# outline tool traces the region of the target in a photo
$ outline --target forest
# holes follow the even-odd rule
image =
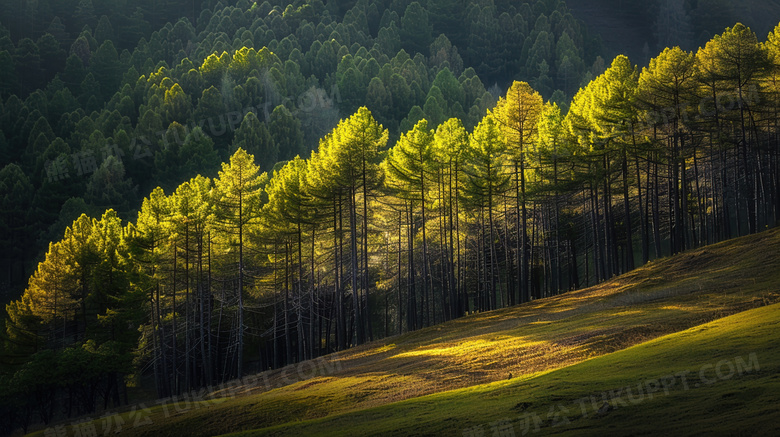
[[[559,1],[282,1],[1,1],[5,13],[0,32],[0,233],[5,311],[0,337],[0,416],[4,432],[126,404],[135,393],[162,398],[473,314],[519,304],[596,284],[659,258],[774,226],[780,214],[780,25],[764,37],[739,22],[711,34],[696,51],[666,46],[643,66],[621,54],[605,63],[598,38]]]

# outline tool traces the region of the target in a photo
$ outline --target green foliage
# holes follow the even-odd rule
[[[403,48],[412,53],[423,53],[432,41],[432,27],[429,22],[429,18],[428,11],[421,6],[416,0],[409,4],[403,14],[400,25],[400,33],[403,43]]]
[[[29,221],[34,217],[30,217],[31,201],[34,195],[34,188],[29,179],[19,166],[12,164],[7,164],[0,172],[0,230],[3,247],[7,248],[3,257],[10,260],[23,257],[29,249],[30,238]]]
[[[279,159],[279,146],[272,137],[265,123],[260,122],[254,112],[248,112],[237,131],[234,138],[233,146],[236,150],[240,148],[246,151],[253,156],[264,157],[264,161],[260,165],[261,171],[269,171]],[[296,133],[300,136],[300,130]]]
[[[274,159],[281,161],[289,160],[298,155],[304,155],[306,151],[303,146],[303,135],[300,122],[284,105],[278,105],[271,114],[268,126],[268,131],[270,134],[270,144],[266,143],[263,152],[271,152],[258,156],[263,156],[267,163],[266,166],[275,164]],[[273,154],[274,150],[278,151],[278,157]]]
[[[297,156],[287,163],[280,170],[275,171],[266,188],[268,196],[268,201],[263,207],[263,220],[267,228],[271,230],[275,238],[296,231],[292,227],[312,224],[314,211],[312,209],[313,200],[308,191],[307,173],[308,167],[307,162]]]
[[[509,188],[510,176],[502,162],[507,146],[507,142],[501,131],[501,126],[492,115],[487,115],[474,130],[469,142],[469,146],[466,152],[468,157],[465,172],[467,176],[464,192],[464,198],[469,206],[479,208],[484,208],[491,212],[496,198]]]
[[[536,139],[538,122],[542,108],[543,100],[539,93],[534,90],[530,85],[524,82],[514,82],[507,92],[506,97],[500,98],[492,114],[500,125],[505,139],[511,148],[510,154],[514,160],[519,161],[523,160],[523,154],[528,153],[527,149],[535,143]]]
[[[223,163],[219,176],[215,181],[215,186],[217,199],[217,217],[228,227],[240,228],[253,221],[257,220],[261,204],[261,188],[265,184],[267,177],[266,173],[261,173],[259,166],[255,164],[254,157],[240,148],[231,156],[230,163]]]
[[[12,56],[8,51],[4,50],[0,52],[0,96],[5,97],[18,87],[18,77],[14,67]]]
[[[416,203],[424,202],[426,185],[431,182],[427,180],[433,172],[431,168],[433,157],[434,131],[428,128],[428,121],[424,119],[415,124],[414,128],[409,132],[402,134],[396,145],[388,151],[387,163],[388,185],[400,192],[400,197]]]
[[[173,85],[170,89],[166,90],[162,108],[166,115],[167,121],[169,123],[174,122],[185,123],[190,119],[192,108],[189,97],[184,92],[180,85],[178,83]]]
[[[87,183],[85,195],[85,202],[100,211],[108,209],[113,209],[117,211],[130,212],[138,196],[136,187],[130,179],[126,178],[123,162],[113,155],[111,155],[106,158],[92,175]]]
[[[95,94],[103,99],[110,97],[117,88],[120,82],[121,65],[116,48],[111,40],[105,40],[91,57],[89,63],[90,67],[89,70],[94,76],[98,84],[99,94]]]

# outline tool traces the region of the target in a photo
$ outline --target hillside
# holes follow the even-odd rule
[[[780,303],[734,315],[554,371],[428,396],[373,409],[232,435],[479,435],[479,431],[514,430],[516,434],[555,435],[679,435],[776,435],[780,430],[780,416],[778,388],[780,369]]]
[[[752,309],[780,302],[780,257],[766,255],[780,253],[780,228],[739,238],[660,260],[594,287],[501,310],[476,315],[359,347],[327,357],[327,361],[292,366],[256,377],[232,399],[182,403],[181,411],[175,414],[169,405],[152,407],[148,425],[124,428],[121,435],[218,435],[247,429],[294,435],[328,432],[360,435],[381,433],[460,434],[462,428],[487,424],[506,416],[518,416],[523,409],[544,415],[555,401],[568,403],[588,395],[682,370],[699,369],[703,364],[756,354],[761,371],[694,391],[670,393],[671,398],[649,400],[632,410],[619,408],[602,421],[579,421],[571,425],[595,432],[607,423],[626,432],[638,424],[649,428],[656,424],[642,420],[675,411],[676,425],[696,427],[685,411],[697,412],[696,420],[713,427],[722,424],[714,414],[725,410],[742,425],[750,424],[758,412],[768,413],[755,425],[768,424],[778,413],[765,398],[779,395],[763,388],[777,375],[780,306]],[[729,400],[723,405],[715,395]]]

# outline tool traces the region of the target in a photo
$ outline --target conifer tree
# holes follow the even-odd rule
[[[245,262],[245,234],[248,226],[256,221],[260,212],[262,187],[267,179],[266,173],[260,173],[259,166],[255,164],[253,156],[240,148],[232,156],[229,163],[224,163],[218,177],[215,181],[215,201],[217,226],[224,234],[223,247],[231,261],[237,268],[233,275],[237,283],[236,293],[237,305],[236,338],[235,343],[236,365],[235,376],[243,376],[243,357],[245,324],[244,317],[245,308],[244,299],[247,274]]]
[[[530,294],[530,252],[528,236],[528,221],[526,183],[526,163],[530,148],[534,147],[537,139],[537,125],[542,108],[543,100],[540,94],[532,89],[527,83],[515,81],[509,89],[505,98],[500,98],[492,113],[496,121],[500,126],[508,147],[507,152],[514,168],[513,182],[515,193],[517,197],[516,210],[517,251],[518,263],[517,281],[520,286],[520,302],[528,301]]]

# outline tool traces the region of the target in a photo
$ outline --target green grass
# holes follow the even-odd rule
[[[514,428],[515,435],[521,435],[527,418],[530,432],[536,435],[534,423],[539,423],[538,435],[642,435],[646,434],[703,435],[777,435],[780,428],[780,303],[741,313],[557,370],[540,374],[427,396],[384,406],[322,419],[305,421],[231,435],[463,435],[463,431],[479,427],[488,435],[493,435],[492,426],[503,420]],[[612,408],[599,415],[605,397]],[[617,391],[625,387],[631,387],[631,399],[625,390]]]
[[[738,326],[756,318],[746,311],[758,308],[779,319],[776,307],[765,307],[780,301],[780,230],[773,230],[662,259],[597,286],[497,311],[477,314],[425,329],[368,344],[327,357],[330,368],[319,365],[318,375],[308,379],[311,364],[303,367],[306,378],[284,377],[297,374],[294,366],[261,374],[263,383],[243,386],[238,396],[218,402],[203,402],[180,411],[148,402],[151,424],[135,427],[128,411],[122,435],[143,436],[218,435],[244,431],[286,434],[343,433],[347,435],[380,434],[439,434],[444,431],[461,435],[464,428],[482,425],[486,435],[494,434],[488,423],[505,417],[518,419],[521,409],[535,412],[545,421],[551,404],[579,408],[572,400],[661,376],[680,366],[686,370],[721,359],[698,346],[702,342],[714,343],[724,357],[734,358],[746,350],[757,353],[762,375],[778,357],[768,348],[779,340],[764,332],[766,324]],[[780,380],[756,382],[756,386],[738,386],[756,375],[750,375],[693,390],[675,392],[626,408],[619,407],[597,419],[580,417],[571,421],[571,433],[609,429],[611,433],[630,433],[660,425],[657,417],[674,418],[682,424],[696,423],[706,403],[722,395],[727,406],[754,405],[749,411],[766,411],[741,397]],[[730,414],[713,403],[715,425]],[[558,433],[566,430],[548,425],[540,431]],[[680,409],[684,417],[673,413],[690,398],[691,405]],[[730,338],[741,338],[745,345],[733,343]],[[753,338],[751,329],[765,334]],[[515,421],[516,436],[523,432]],[[96,420],[98,433],[102,433],[101,422]],[[768,396],[763,390],[755,399]]]

